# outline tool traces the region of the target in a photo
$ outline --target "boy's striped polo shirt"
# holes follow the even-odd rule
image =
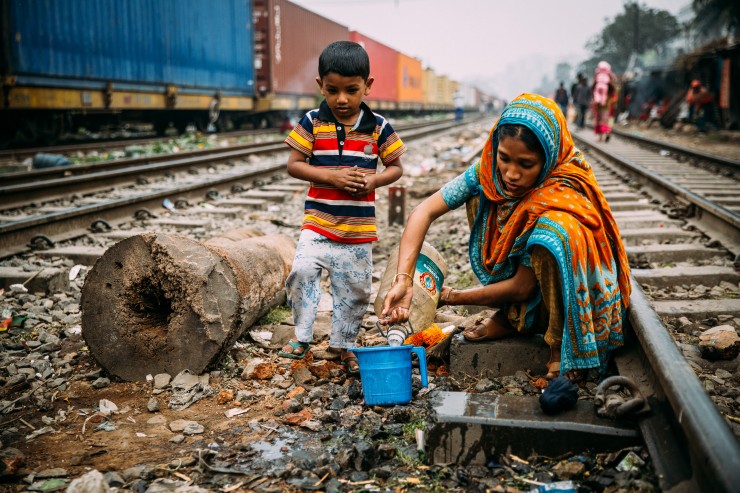
[[[309,165],[338,169],[356,167],[365,174],[376,174],[378,157],[386,166],[396,160],[406,151],[406,147],[385,118],[372,112],[365,102],[361,104],[362,113],[356,125],[351,129],[336,121],[325,100],[318,109],[307,112],[284,141],[291,147],[308,156]],[[330,185],[311,183],[305,203],[304,219],[302,229],[309,229],[341,243],[357,243],[377,241],[375,213],[375,191],[364,197],[355,197],[344,191]]]

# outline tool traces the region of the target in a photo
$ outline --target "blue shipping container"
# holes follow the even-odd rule
[[[20,83],[60,86],[76,86],[83,82],[104,86],[108,82],[147,87],[171,84],[184,88],[222,90],[252,96],[254,83],[252,9],[250,0],[11,0],[5,3],[8,30],[3,34],[7,59],[3,62],[5,75],[15,75]]]

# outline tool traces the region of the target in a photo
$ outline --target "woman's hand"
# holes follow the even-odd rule
[[[454,303],[450,298],[454,289],[449,286],[443,286],[440,292],[440,296],[438,304],[438,307],[453,305]]]
[[[403,323],[409,319],[411,301],[413,294],[413,284],[408,283],[412,280],[399,277],[397,281],[386,294],[381,312],[380,324],[389,325]]]

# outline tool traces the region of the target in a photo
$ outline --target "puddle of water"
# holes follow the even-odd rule
[[[290,453],[281,451],[282,448],[287,446],[289,442],[289,439],[278,438],[272,443],[264,441],[255,442],[250,445],[255,450],[261,453],[261,458],[265,460],[274,460],[282,458],[288,455]]]

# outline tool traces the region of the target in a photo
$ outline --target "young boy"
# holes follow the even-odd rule
[[[381,116],[373,113],[362,98],[369,94],[374,78],[370,77],[369,56],[359,44],[347,41],[337,41],[327,46],[320,55],[317,82],[325,99],[318,108],[304,115],[285,141],[291,148],[287,169],[290,176],[310,182],[305,207],[304,220],[291,272],[286,282],[288,300],[293,310],[296,336],[278,354],[284,357],[300,360],[306,355],[313,337],[313,327],[321,294],[320,281],[322,269],[327,269],[330,278],[333,308],[330,348],[341,349],[340,357],[350,375],[359,373],[358,358],[349,350],[355,346],[362,319],[369,302],[372,279],[372,242],[377,240],[374,203],[375,189],[396,182],[403,174],[400,157],[407,149],[389,123]],[[375,173],[379,158],[386,168],[381,172]]]

